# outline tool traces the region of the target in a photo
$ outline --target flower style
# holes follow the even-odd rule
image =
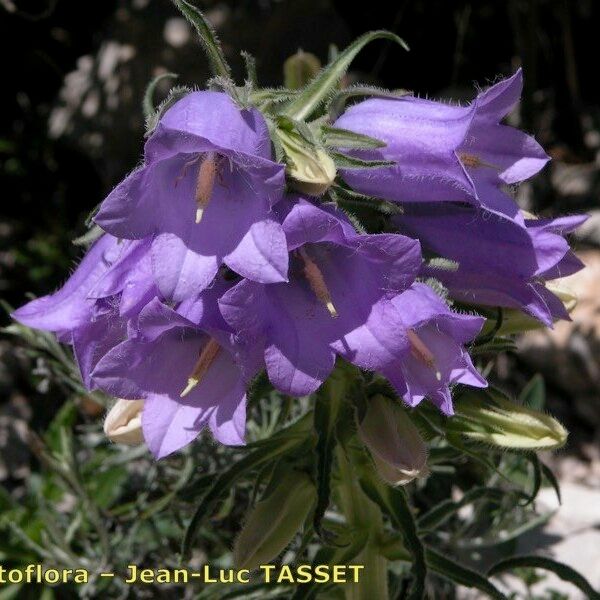
[[[396,165],[373,169],[354,169],[342,171],[343,177],[350,186],[361,193],[398,202],[419,202],[464,201],[519,220],[518,208],[512,199],[500,189],[503,185],[521,182],[537,173],[550,160],[539,144],[530,136],[518,130],[500,123],[518,101],[522,90],[522,74],[520,69],[512,76],[481,92],[469,106],[461,107],[409,96],[396,99],[370,99],[352,106],[336,121],[335,126],[378,139],[386,143],[385,147],[375,150],[349,152],[363,159],[395,161]]]
[[[569,319],[561,301],[544,286],[545,281],[571,274],[584,267],[571,250],[564,236],[578,227],[587,218],[583,216],[564,217],[556,219],[524,219],[523,224],[485,210],[445,203],[432,208],[427,206],[407,206],[404,214],[393,218],[402,233],[418,238],[427,250],[456,263],[451,269],[430,265],[424,267],[422,275],[434,277],[446,286],[454,298],[469,303],[519,308],[550,327],[556,318]]]
[[[284,233],[272,213],[272,207],[281,199],[284,188],[284,166],[271,161],[271,145],[267,124],[256,109],[240,110],[226,93],[203,91],[190,93],[165,112],[145,146],[145,161],[110,193],[94,220],[106,231],[125,240],[152,237],[151,255],[153,272],[160,292],[164,297],[177,302],[195,296],[211,283],[222,263],[244,277],[264,283],[285,281],[287,277],[288,257]]]
[[[100,388],[112,395],[125,400],[143,401],[141,421],[144,440],[156,458],[165,457],[193,441],[205,427],[209,427],[216,440],[224,444],[237,445],[244,443],[246,412],[246,388],[250,379],[260,367],[260,358],[251,348],[236,342],[217,310],[216,298],[222,291],[223,282],[217,282],[213,287],[194,299],[182,303],[176,312],[156,298],[142,309],[137,319],[135,334],[110,350],[96,365],[92,376]]]
[[[219,301],[222,315],[239,337],[262,341],[267,372],[272,383],[285,394],[304,395],[314,392],[332,371],[336,354],[364,369],[380,372],[389,377],[410,404],[414,405],[429,393],[447,413],[451,412],[448,384],[461,381],[484,385],[460,345],[472,339],[482,326],[482,319],[452,314],[427,286],[416,284],[409,290],[421,265],[419,242],[396,234],[362,235],[357,233],[342,213],[327,207],[318,207],[303,198],[298,198],[288,205],[283,224],[291,254],[290,282],[266,285],[244,280],[223,295]]]

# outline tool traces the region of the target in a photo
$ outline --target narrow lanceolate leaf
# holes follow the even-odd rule
[[[221,497],[243,476],[254,470],[262,468],[266,465],[277,460],[288,453],[297,449],[305,443],[312,442],[307,436],[291,434],[295,427],[293,425],[270,439],[255,445],[252,452],[238,461],[229,469],[219,475],[208,489],[204,491],[198,502],[197,508],[187,528],[182,545],[182,562],[189,558],[195,540],[202,525],[207,517],[211,515]],[[194,484],[182,490],[181,496],[187,498],[194,493]],[[279,435],[287,431],[291,433],[288,437]]]
[[[154,102],[154,97],[157,86],[162,81],[166,79],[176,79],[179,75],[172,73],[164,73],[153,78],[147,86],[144,95],[142,104],[144,116],[147,121],[155,115],[157,109]]]
[[[362,531],[354,531],[349,542],[349,543],[337,546],[322,546],[316,553],[312,562],[313,567],[327,564],[333,566],[337,564],[350,564],[362,551],[366,545],[369,539],[368,532]],[[290,600],[310,600],[317,597],[317,594],[324,592],[330,588],[333,584],[318,584],[314,580],[310,583],[298,585],[294,594]]]
[[[398,36],[388,31],[373,31],[365,34],[356,40],[342,52],[315,77],[298,96],[298,97],[285,108],[283,113],[294,118],[304,120],[311,116],[319,107],[337,86],[358,53],[369,43],[378,39],[386,39],[397,43],[408,51],[406,43]]]
[[[562,504],[562,498],[561,493],[560,486],[556,477],[552,470],[548,466],[541,462],[540,463],[543,475],[548,481],[553,488],[556,494],[559,504]]]
[[[322,536],[321,522],[329,504],[331,491],[330,485],[333,455],[337,441],[336,430],[342,416],[342,412],[346,406],[345,401],[348,395],[350,387],[354,381],[351,370],[346,364],[340,364],[317,392],[314,413],[314,427],[317,434],[316,459],[317,504],[315,509],[313,522],[315,531]]]
[[[583,592],[586,598],[593,600],[600,600],[600,592],[594,590],[590,583],[579,573],[567,565],[547,557],[529,555],[510,558],[499,562],[488,571],[488,576],[496,575],[503,572],[510,571],[519,568],[537,568],[547,570],[552,572],[564,581],[571,583]]]
[[[544,408],[546,395],[544,378],[540,374],[536,374],[526,385],[519,396],[519,402],[525,406],[533,410],[543,410]]]
[[[93,225],[87,232],[81,236],[73,240],[72,243],[77,246],[89,247],[103,235],[104,235],[104,231],[97,225]]]
[[[450,560],[440,553],[430,548],[426,548],[425,553],[427,564],[430,569],[435,572],[454,583],[468,587],[478,589],[486,594],[491,598],[495,600],[507,600],[507,597],[503,594],[490,582],[481,574],[471,569],[462,566]]]
[[[289,544],[304,522],[313,505],[315,497],[315,488],[307,473],[292,470],[288,465],[284,469],[275,471],[271,484],[273,488],[268,491],[265,497],[252,508],[240,533],[236,540],[233,551],[234,565],[239,569],[256,569],[262,564],[266,564],[275,559]]]
[[[197,31],[209,61],[213,75],[231,79],[231,71],[223,53],[220,43],[213,28],[202,12],[197,8],[186,0],[172,0],[175,5],[195,28]]]
[[[361,486],[366,495],[381,508],[384,513],[388,515],[394,524],[401,532],[405,545],[413,555],[413,583],[407,599],[411,600],[423,599],[427,569],[425,559],[424,547],[419,535],[415,519],[404,490],[400,488],[393,488],[385,485],[371,476],[367,476],[360,479]]]
[[[253,88],[258,87],[258,79],[256,67],[256,61],[253,55],[245,51],[241,51],[241,55],[244,61],[246,69],[246,77],[247,81]]]
[[[146,131],[145,136],[148,137],[152,134],[158,123],[167,110],[173,106],[178,101],[191,92],[192,90],[186,86],[174,86],[169,92],[167,96],[160,104],[154,112],[146,120]]]
[[[396,164],[394,161],[382,160],[365,160],[349,156],[348,155],[336,152],[329,152],[337,168],[342,169],[363,169],[387,167]]]
[[[326,146],[349,149],[372,149],[384,147],[386,143],[380,140],[348,130],[324,125],[320,128],[323,142]]]
[[[421,516],[418,520],[418,525],[421,530],[429,530],[433,531],[458,512],[463,507],[480,500],[495,501],[499,503],[507,497],[508,493],[505,489],[489,487],[477,487],[468,491],[459,501],[455,501],[448,499],[441,502],[433,507]],[[527,499],[526,495],[520,492],[512,492],[515,496]]]

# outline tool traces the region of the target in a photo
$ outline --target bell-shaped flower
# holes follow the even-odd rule
[[[319,207],[302,198],[286,204],[287,213],[282,218],[290,252],[290,282],[264,285],[244,279],[220,299],[221,311],[225,319],[240,336],[264,341],[267,372],[272,383],[283,392],[295,395],[309,394],[317,389],[333,369],[336,353],[354,361],[360,354],[367,364],[373,351],[382,352],[400,334],[394,331],[394,322],[385,320],[391,298],[411,285],[421,265],[421,257],[418,242],[398,234],[358,235],[344,214],[330,207]],[[373,367],[378,360],[373,357]]]
[[[219,302],[222,315],[240,337],[262,341],[267,372],[272,383],[285,394],[302,395],[314,392],[331,372],[337,354],[361,368],[385,374],[412,406],[428,395],[447,412],[451,412],[448,385],[461,382],[476,385],[486,385],[475,370],[462,346],[476,335],[484,321],[479,318],[453,314],[428,286],[420,284],[411,285],[422,262],[417,241],[395,234],[357,234],[343,213],[299,199],[293,205],[282,221],[291,253],[289,283],[263,285],[244,280],[223,295]]]
[[[250,379],[260,367],[261,357],[236,341],[218,312],[216,298],[221,292],[223,283],[219,281],[197,298],[181,303],[176,312],[156,298],[142,309],[136,321],[135,332],[105,355],[97,364],[92,375],[98,386],[109,394],[127,401],[143,401],[141,420],[143,437],[151,451],[158,459],[176,451],[193,441],[205,427],[209,428],[216,440],[224,444],[236,445],[244,443],[246,411],[246,388]]]
[[[195,296],[211,283],[222,263],[246,278],[265,283],[286,281],[288,256],[284,234],[271,209],[281,199],[284,189],[284,166],[272,161],[270,137],[266,122],[257,109],[239,109],[227,94],[209,91],[189,93],[165,112],[146,144],[144,163],[119,184],[103,202],[94,220],[106,231],[123,239],[141,239],[152,236],[152,267],[159,290],[164,297],[177,302]]]
[[[395,165],[372,169],[350,169],[342,172],[343,179],[355,190],[367,195],[404,203],[421,202],[461,201],[486,207],[490,210],[518,218],[518,208],[512,199],[501,190],[501,186],[521,182],[538,172],[550,160],[538,143],[530,136],[500,122],[518,102],[522,88],[522,74],[520,70],[512,76],[481,92],[470,105],[464,107],[408,96],[395,99],[384,98],[368,99],[349,108],[336,122],[334,126],[382,140],[386,146],[373,150],[346,150],[361,159],[394,161]]]
[[[402,214],[393,219],[401,232],[419,239],[424,249],[456,264],[447,266],[432,264],[423,268],[423,275],[436,278],[447,288],[455,299],[468,303],[517,308],[550,326],[555,318],[568,318],[562,302],[544,285],[544,281],[572,274],[582,268],[582,264],[571,250],[564,236],[584,222],[587,216],[575,216],[552,219],[525,219],[521,223],[486,210],[444,202],[434,207],[409,205]]]
[[[157,293],[152,278],[148,271],[149,258],[148,254],[149,244],[144,241],[121,241],[109,235],[104,235],[94,243],[75,271],[62,288],[55,293],[33,300],[13,313],[14,319],[27,326],[56,333],[60,341],[72,344],[84,384],[91,390],[95,387],[90,373],[99,359],[110,349],[121,341],[126,336],[127,322]]]
[[[378,369],[392,384],[408,405],[415,406],[427,397],[445,414],[453,415],[453,408],[450,387],[458,383],[475,387],[486,387],[487,383],[474,367],[465,346],[476,337],[484,323],[483,318],[452,312],[441,298],[427,285],[417,282],[408,290],[393,299],[393,307],[403,322],[407,343],[394,352],[394,356]]]

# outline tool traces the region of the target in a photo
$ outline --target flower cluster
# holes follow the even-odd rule
[[[453,413],[450,388],[459,383],[483,388],[487,384],[474,367],[465,347],[481,330],[484,318],[454,311],[425,281],[434,278],[447,288],[451,298],[467,303],[519,308],[550,326],[554,318],[567,317],[561,304],[543,283],[581,268],[563,237],[582,221],[579,217],[549,220],[524,217],[504,187],[530,177],[545,165],[548,158],[531,136],[499,123],[520,97],[521,72],[481,93],[469,107],[457,107],[411,97],[371,99],[352,105],[332,126],[382,141],[377,149],[338,148],[341,153],[357,159],[354,167],[340,170],[341,182],[356,192],[402,205],[383,231],[366,233],[318,187],[321,196],[293,193],[285,185],[291,169],[272,155],[273,126],[259,109],[239,106],[226,92],[192,91],[165,111],[146,143],[144,161],[103,202],[94,220],[104,231],[62,289],[16,310],[14,317],[26,325],[56,332],[60,340],[72,344],[85,385],[142,406],[141,425],[144,439],[156,457],[164,457],[191,442],[207,426],[219,442],[236,445],[244,443],[246,390],[255,375],[264,369],[276,390],[295,396],[311,394],[329,377],[338,356],[362,369],[385,376],[408,405],[415,406],[426,397],[448,415]],[[444,265],[423,258],[422,253],[447,259]]]

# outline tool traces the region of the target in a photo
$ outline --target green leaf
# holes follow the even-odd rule
[[[336,565],[337,564],[349,564],[354,558],[360,554],[365,547],[369,539],[368,532],[364,531],[353,531],[349,543],[342,546],[322,546],[317,552],[312,562],[313,567],[322,564]],[[294,594],[290,600],[309,600],[316,597],[318,593],[323,592],[331,586],[331,584],[318,584],[313,582],[311,583],[298,585]]]
[[[163,100],[155,111],[150,117],[146,119],[146,130],[145,137],[148,137],[153,132],[164,113],[178,101],[184,97],[192,91],[191,89],[185,86],[174,86],[169,92],[168,96]]]
[[[249,84],[254,88],[258,86],[258,80],[256,66],[256,61],[253,55],[245,51],[241,51],[241,55],[244,61],[246,69],[246,79]]]
[[[539,463],[541,467],[543,475],[548,481],[551,485],[555,491],[559,504],[562,504],[562,499],[560,487],[559,483],[555,475],[551,469],[546,465],[542,462]]]
[[[313,521],[314,528],[318,535],[322,537],[321,522],[330,501],[330,484],[333,459],[333,455],[337,442],[336,432],[350,387],[354,381],[354,371],[344,363],[338,363],[337,367],[317,392],[314,413],[314,428],[317,435],[316,454],[316,469],[317,501]]]
[[[418,525],[421,530],[435,530],[463,507],[483,499],[488,500],[494,500],[500,502],[505,499],[510,492],[500,488],[484,487],[477,487],[468,491],[460,500],[455,502],[450,499],[444,500],[433,507],[418,519]],[[520,492],[511,492],[526,499],[526,495]]]
[[[351,149],[374,149],[384,147],[388,144],[380,140],[348,130],[325,125],[321,127],[321,133],[323,142],[326,146]]]
[[[154,103],[154,95],[157,87],[160,82],[166,79],[176,79],[179,75],[172,73],[164,73],[153,78],[147,86],[145,91],[142,104],[144,116],[146,120],[150,119],[156,112],[156,107]]]
[[[533,470],[533,480],[531,493],[522,506],[528,506],[534,502],[540,490],[542,482],[542,473],[540,460],[535,452],[525,453],[525,458],[531,463]]]
[[[502,531],[500,537],[497,532],[487,538],[479,538],[475,541],[471,541],[459,542],[457,545],[462,549],[475,550],[498,547],[518,538],[524,534],[537,528],[549,521],[552,516],[557,513],[555,509],[536,517],[508,531]]]
[[[407,599],[412,600],[423,598],[426,573],[426,566],[424,548],[418,533],[417,527],[413,513],[407,499],[405,491],[401,488],[392,488],[381,483],[372,476],[360,478],[361,486],[366,495],[381,508],[381,510],[389,516],[402,535],[406,546],[410,551],[413,557],[413,583]]]
[[[251,509],[235,542],[233,554],[235,568],[255,570],[261,565],[270,563],[288,546],[304,522],[313,506],[316,494],[312,481],[306,472],[295,470],[291,465],[283,464],[280,469],[276,469],[264,497]]]
[[[290,435],[285,436],[286,432],[294,431],[294,427],[298,427],[298,422],[283,430],[268,440],[254,444],[252,452],[238,461],[229,469],[219,474],[209,488],[203,492],[196,509],[188,526],[183,540],[181,552],[181,562],[187,561],[191,553],[193,544],[204,521],[214,510],[220,498],[236,483],[238,479],[252,471],[263,467],[269,463],[294,450],[311,440],[308,436]],[[185,498],[194,493],[194,484],[183,489],[180,495]]]
[[[522,404],[533,410],[543,410],[545,403],[546,395],[544,377],[540,374],[536,374],[526,385],[519,396],[518,400]]]
[[[507,600],[506,596],[502,593],[480,573],[454,562],[428,546],[425,550],[426,562],[430,569],[435,572],[454,583],[471,588],[479,589],[495,600]]]
[[[182,13],[189,22],[194,26],[197,31],[209,61],[213,74],[227,79],[231,79],[231,71],[223,53],[222,49],[215,32],[211,25],[200,10],[185,0],[171,0]]]
[[[492,576],[504,572],[519,568],[537,568],[551,571],[564,581],[568,582],[574,585],[584,593],[586,597],[592,600],[596,600],[600,599],[600,593],[594,589],[586,579],[579,573],[567,565],[550,558],[530,555],[510,558],[499,562],[493,566],[488,572],[488,576]]]
[[[86,248],[90,247],[92,244],[103,236],[105,232],[97,225],[93,225],[87,232],[80,236],[72,240],[73,245],[78,246],[82,246]]]
[[[315,77],[321,68],[321,61],[313,54],[298,50],[295,54],[286,59],[283,66],[284,80],[284,86],[289,89],[296,90],[303,88],[307,83]]]
[[[314,78],[285,109],[284,114],[297,119],[304,120],[311,116],[339,83],[357,54],[369,43],[378,39],[387,39],[397,43],[407,50],[407,45],[401,38],[389,31],[373,31],[362,35],[343,51]]]
[[[329,152],[330,156],[332,157],[337,168],[346,169],[359,169],[378,168],[396,165],[395,161],[383,160],[364,160],[344,154],[336,152]]]

